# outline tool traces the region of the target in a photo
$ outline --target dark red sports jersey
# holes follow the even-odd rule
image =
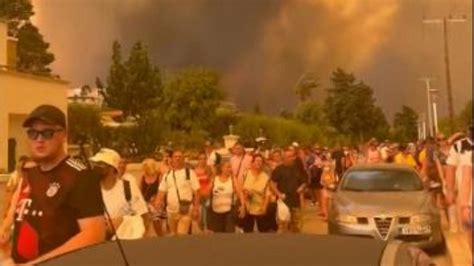
[[[15,262],[22,263],[32,260],[60,246],[79,232],[79,226],[77,220],[83,218],[103,215],[103,207],[99,178],[78,161],[68,157],[50,171],[41,171],[38,167],[26,169],[21,187],[20,195],[16,207],[15,213],[12,256]]]

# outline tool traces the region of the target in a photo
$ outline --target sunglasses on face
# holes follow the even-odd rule
[[[31,128],[26,131],[26,133],[27,135],[30,140],[36,140],[41,136],[43,140],[48,140],[52,139],[56,132],[59,132],[63,130],[64,129],[52,129],[36,130],[32,128]]]

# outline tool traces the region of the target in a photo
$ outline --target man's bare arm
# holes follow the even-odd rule
[[[65,243],[59,247],[47,253],[33,261],[28,263],[32,264],[36,264],[50,259],[83,247],[99,243],[105,240],[105,236],[106,228],[105,220],[103,216],[94,216],[96,217],[91,217],[80,219],[78,221],[80,232],[71,238]]]
[[[159,191],[153,203],[154,207],[157,209],[159,209],[163,203],[165,199],[166,192]]]
[[[279,199],[284,199],[284,194],[283,194],[278,190],[277,185],[274,181],[271,181],[270,186],[271,189]]]
[[[6,214],[6,216],[4,220],[2,222],[1,228],[4,228],[9,227],[13,224],[14,214],[16,206],[21,189],[22,182],[21,180],[11,198],[9,208]]]

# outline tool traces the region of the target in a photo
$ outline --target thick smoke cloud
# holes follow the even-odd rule
[[[293,106],[296,101],[292,88],[301,75],[307,71],[315,72],[321,79],[323,87],[327,86],[330,73],[338,66],[352,72],[374,87],[378,101],[389,115],[398,110],[402,104],[407,104],[422,112],[424,107],[423,83],[417,81],[417,77],[429,75],[439,77],[434,85],[441,89],[440,108],[445,110],[444,75],[442,49],[442,34],[440,26],[421,24],[422,16],[435,17],[445,15],[449,12],[465,12],[471,18],[471,0],[296,0],[292,1],[264,0],[94,0],[36,0],[37,14],[35,18],[57,57],[54,70],[77,86],[93,82],[95,76],[105,76],[108,67],[112,41],[118,39],[126,48],[139,39],[147,43],[152,57],[155,62],[169,69],[175,69],[189,65],[205,65],[219,70],[223,75],[223,85],[241,108],[249,110],[257,103],[266,111],[271,113]],[[455,101],[459,110],[467,98],[471,98],[472,44],[472,29],[470,21],[461,25],[453,25],[450,40]],[[324,94],[322,88],[315,93],[319,100]]]

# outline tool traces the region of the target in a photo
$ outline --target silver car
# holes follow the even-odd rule
[[[441,229],[440,212],[434,204],[430,191],[425,189],[418,173],[413,168],[392,164],[357,165],[347,171],[333,192],[328,224],[330,234],[339,234],[365,237],[383,240],[401,240],[405,242],[411,242],[420,248],[429,249],[442,249],[444,245],[444,240]]]

